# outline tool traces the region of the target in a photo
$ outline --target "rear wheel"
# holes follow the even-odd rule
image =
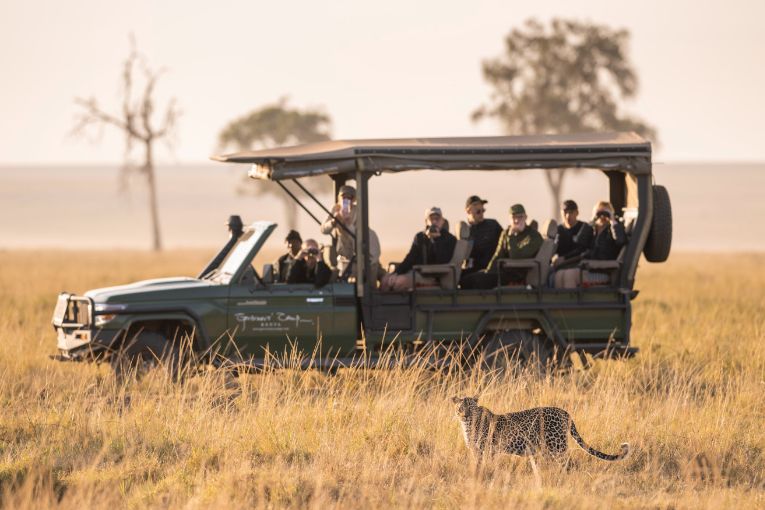
[[[178,344],[169,341],[162,335],[158,333],[145,331],[127,340],[120,350],[112,354],[110,364],[118,381],[122,383],[134,379],[140,379],[153,369],[161,367],[174,382],[181,381],[189,364],[185,363],[187,356],[182,356]]]
[[[522,330],[496,331],[484,348],[484,363],[487,368],[504,372],[521,369],[527,367],[531,368],[540,373],[545,373],[556,365],[553,346],[549,340],[540,335],[535,335],[530,331]]]

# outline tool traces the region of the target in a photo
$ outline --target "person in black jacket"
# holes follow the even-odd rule
[[[302,244],[302,249],[297,258],[292,265],[287,280],[287,284],[302,284],[309,283],[313,284],[318,288],[322,287],[328,283],[331,277],[331,271],[321,257],[318,243],[312,239],[308,239]]]
[[[440,208],[431,206],[426,212],[426,228],[415,235],[412,245],[407,255],[392,273],[386,274],[382,281],[381,290],[400,291],[412,290],[414,286],[414,274],[412,270],[415,265],[441,264],[450,263],[457,240],[448,230]]]
[[[593,211],[594,219],[590,225],[583,225],[574,240],[576,244],[585,247],[585,251],[581,255],[582,259],[597,260],[615,260],[627,240],[624,226],[615,218],[613,205],[606,201],[599,201]],[[555,288],[575,288],[581,283],[580,274],[585,283],[603,283],[608,281],[609,275],[605,273],[582,271],[578,268],[567,268],[555,272]]]
[[[485,269],[496,250],[497,244],[504,228],[494,219],[488,219],[484,217],[486,200],[482,199],[478,196],[474,195],[467,198],[465,207],[470,231],[470,240],[474,243],[462,274],[465,275]]]
[[[556,241],[556,257],[554,263],[554,268],[570,267],[581,259],[581,255],[586,251],[587,247],[576,242],[576,238],[584,225],[584,222],[578,220],[578,206],[575,201],[569,199],[564,201],[561,208],[561,214],[563,222],[557,226]]]
[[[299,256],[301,249],[302,239],[299,233],[295,230],[290,230],[285,239],[285,244],[287,248],[287,252],[279,257],[275,265],[277,270],[277,282],[282,283],[286,282],[292,266]]]

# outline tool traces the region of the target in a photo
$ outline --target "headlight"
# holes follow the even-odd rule
[[[118,304],[96,303],[94,310],[96,314],[103,313],[107,314],[110,313],[116,313],[121,312],[127,309],[127,305],[123,304]]]
[[[97,327],[101,327],[115,318],[116,318],[116,314],[103,314],[101,315],[96,315],[95,318],[95,326]]]

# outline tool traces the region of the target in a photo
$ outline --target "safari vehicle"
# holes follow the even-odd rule
[[[628,358],[638,351],[630,345],[631,303],[639,293],[633,286],[641,254],[650,262],[663,262],[669,255],[672,229],[671,208],[666,189],[653,183],[650,143],[632,132],[583,135],[336,141],[218,156],[217,161],[252,165],[249,177],[277,182],[317,223],[319,219],[283,183],[292,180],[325,214],[330,212],[301,184],[300,179],[333,179],[335,191],[352,179],[357,187],[356,255],[352,273],[338,278],[322,288],[273,282],[273,268],[267,264],[259,273],[250,264],[276,226],[270,221],[257,221],[236,234],[198,278],[168,278],[90,291],[81,296],[62,293],[52,320],[58,335],[59,360],[132,360],[177,355],[179,337],[189,338],[197,359],[219,365],[223,359],[249,369],[259,369],[276,363],[266,353],[277,353],[292,345],[307,353],[320,352],[304,362],[305,367],[347,366],[356,363],[375,365],[382,347],[394,343],[408,353],[430,345],[461,345],[489,360],[511,352],[523,359],[563,362],[572,354]],[[546,284],[555,247],[554,221],[541,231],[545,240],[535,260],[502,260],[503,265],[529,268],[526,286],[502,286],[489,290],[460,290],[460,271],[472,244],[463,224],[451,263],[434,266],[415,266],[416,275],[429,276],[437,285],[419,286],[410,292],[382,292],[371,269],[369,233],[369,185],[382,173],[420,170],[467,171],[513,171],[562,168],[600,169],[609,184],[609,198],[628,235],[628,242],[615,261],[582,261],[581,268],[609,273],[607,283],[574,289],[552,289]],[[232,338],[236,348],[227,351],[214,348],[225,338]]]

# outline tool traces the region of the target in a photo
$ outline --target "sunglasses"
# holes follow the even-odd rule
[[[611,214],[610,211],[602,210],[604,211],[598,211],[596,214],[597,217],[611,218]]]

